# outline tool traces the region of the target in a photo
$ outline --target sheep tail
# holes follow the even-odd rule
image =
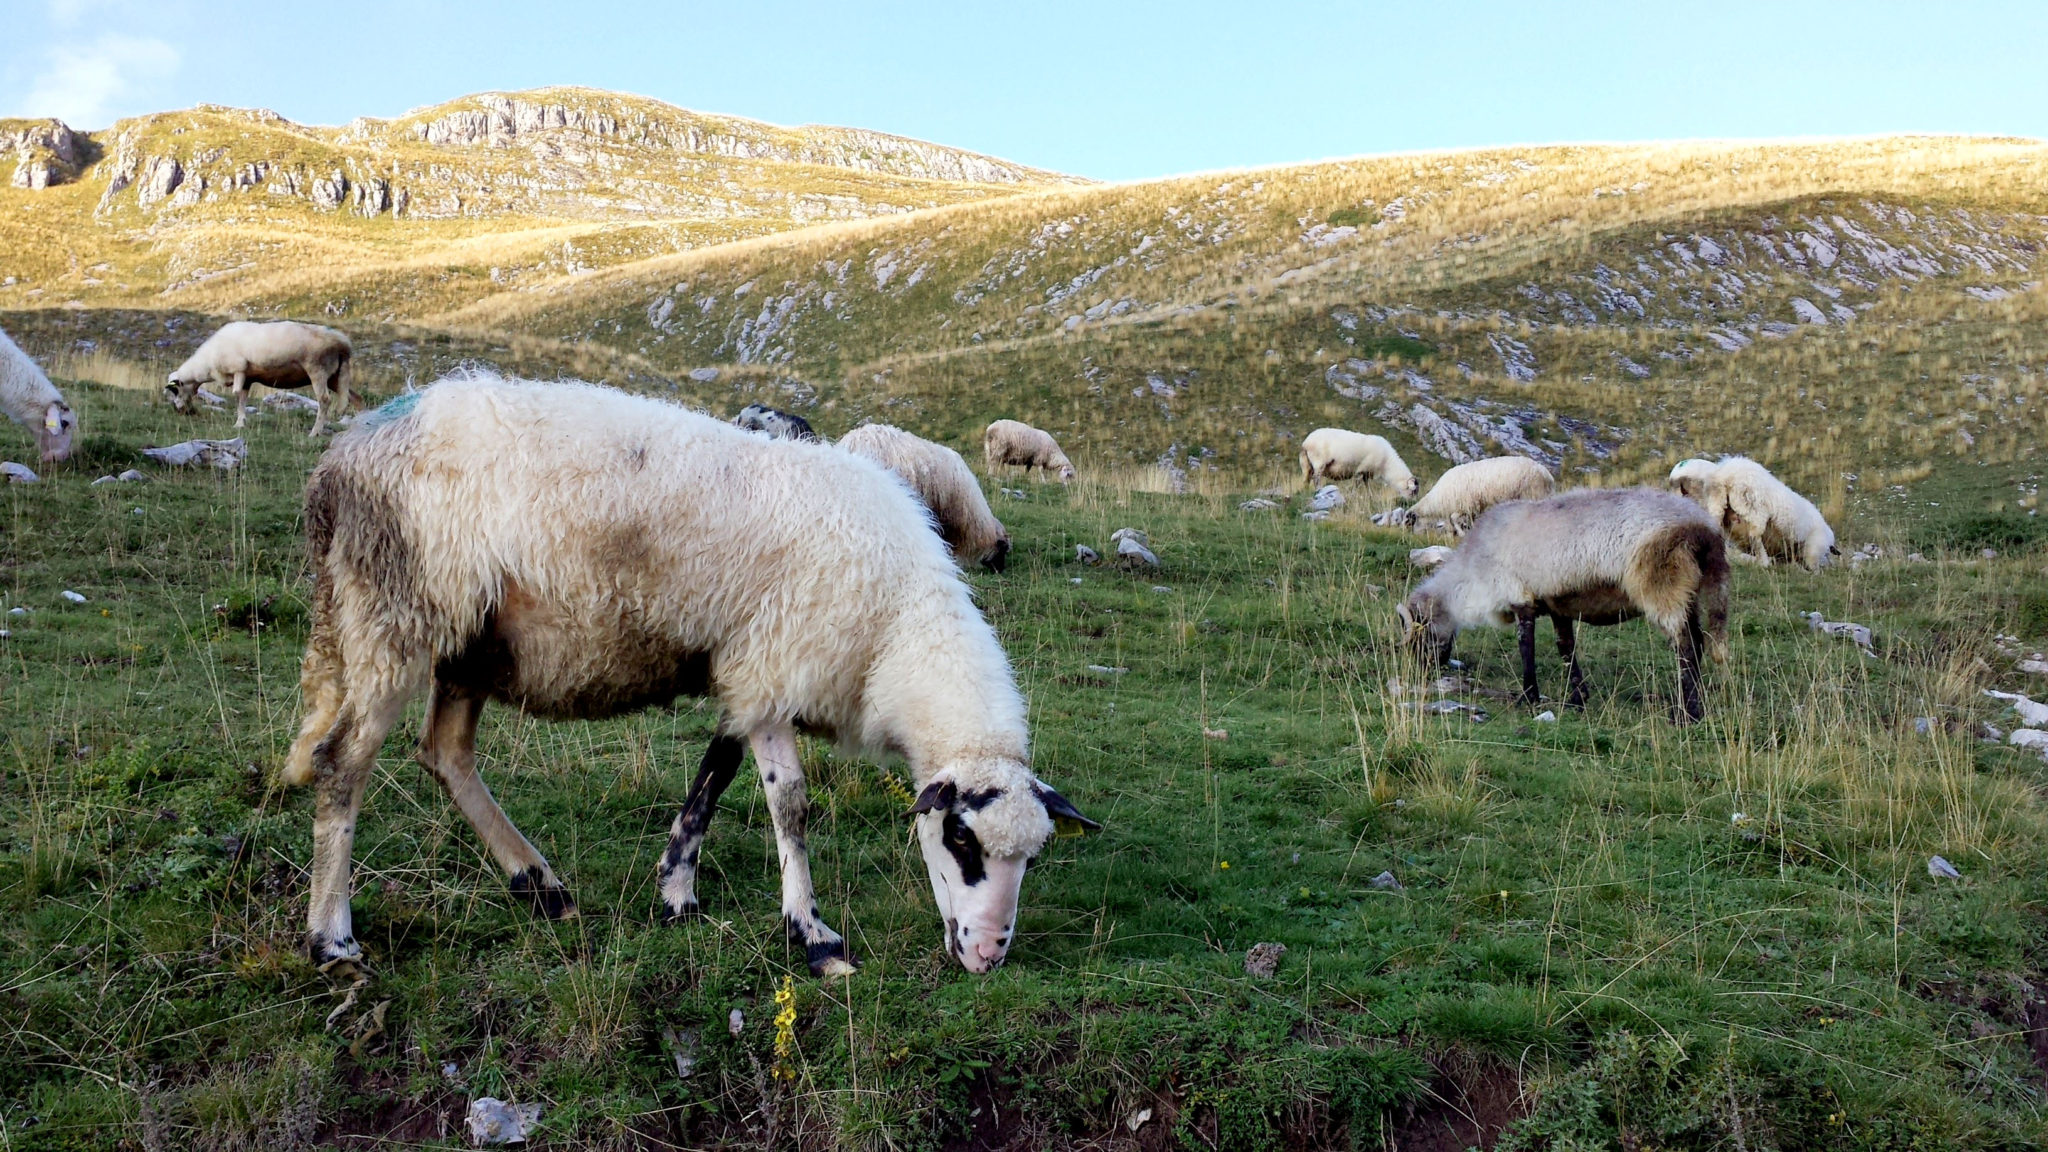
[[[1299,460],[1302,471],[1302,481],[1305,486],[1314,480],[1314,469],[1307,450],[1305,446],[1299,453]]]
[[[324,470],[316,470],[307,487],[304,514],[307,556],[314,575],[310,631],[301,669],[302,706],[305,711],[301,731],[288,753],[278,780],[287,787],[304,787],[314,782],[314,750],[332,727],[340,704],[345,669],[334,602],[334,582],[327,563],[340,510],[336,486]]]
[[[1639,551],[1629,567],[1625,582],[1632,598],[1675,643],[1685,634],[1694,613],[1708,641],[1709,654],[1718,663],[1726,660],[1726,642],[1728,562],[1723,538],[1710,524],[1687,522],[1671,525],[1657,532]]]

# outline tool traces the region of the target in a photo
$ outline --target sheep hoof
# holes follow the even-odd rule
[[[509,878],[509,889],[514,895],[522,898],[539,913],[548,919],[558,921],[578,918],[579,912],[567,889],[558,883],[550,882],[539,867],[531,867]]]
[[[306,943],[307,955],[318,972],[335,982],[352,982],[369,976],[360,945],[351,938],[337,944],[328,940],[320,932],[308,933]]]
[[[810,970],[814,976],[822,979],[850,977],[858,972],[859,968],[858,962],[848,955],[840,954],[810,961]],[[843,945],[840,945],[841,950],[843,954]]]
[[[657,901],[657,915],[663,926],[671,926],[702,915],[701,903],[694,900],[686,902],[679,907],[670,907],[665,900]]]

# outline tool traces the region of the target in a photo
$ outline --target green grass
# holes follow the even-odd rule
[[[410,752],[416,713],[385,749],[358,838],[357,927],[378,979],[327,1031],[337,998],[299,955],[310,798],[267,783],[293,732],[306,600],[296,500],[315,453],[300,415],[253,417],[249,469],[90,487],[148,443],[226,432],[226,417],[176,418],[142,393],[66,383],[88,431],[83,464],[3,492],[0,574],[10,632],[0,660],[0,1148],[283,1148],[359,1134],[456,1147],[467,1101],[482,1094],[544,1103],[547,1146],[1019,1147],[1126,1136],[1124,1118],[1150,1107],[1147,1147],[1371,1147],[1465,1132],[1528,1147],[2022,1148],[2048,1138],[2030,1035],[2043,985],[2044,764],[1967,734],[1999,713],[1981,687],[2025,688],[1994,634],[2048,645],[2048,590],[2038,538],[1988,563],[1956,555],[1823,574],[1738,569],[1731,664],[1711,673],[1708,722],[1683,732],[1666,725],[1672,658],[1644,625],[1590,631],[1582,645],[1597,692],[1588,712],[1543,725],[1495,696],[1516,682],[1510,632],[1460,640],[1486,723],[1419,717],[1387,688],[1420,679],[1390,642],[1413,539],[1351,520],[1236,511],[1239,495],[1157,496],[1089,482],[997,504],[1019,544],[1007,576],[972,578],[1030,697],[1038,772],[1108,827],[1098,837],[1056,841],[1031,873],[1014,957],[994,976],[970,977],[942,955],[923,868],[883,768],[807,743],[820,903],[866,963],[851,982],[815,983],[778,933],[775,862],[758,788],[740,781],[709,834],[701,887],[709,919],[673,929],[655,922],[652,866],[714,720],[704,705],[591,724],[550,724],[492,709],[480,735],[484,771],[507,810],[574,886],[584,918],[558,926],[528,916]],[[1988,503],[1921,485],[1913,519],[1875,498],[1844,529],[1848,541],[1952,528],[1973,544]],[[1069,560],[1126,524],[1147,529],[1165,570],[1130,576]],[[1795,615],[1810,608],[1877,629],[1880,659],[1814,636]],[[794,1052],[776,1056],[772,996],[789,979],[795,995]],[[1245,976],[1244,950],[1264,940],[1289,947],[1275,979]],[[1963,882],[1929,880],[1930,853],[1958,863]]]

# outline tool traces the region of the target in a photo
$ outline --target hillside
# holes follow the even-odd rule
[[[938,145],[858,129],[790,127],[696,113],[651,100],[584,89],[476,94],[389,120],[362,118],[338,129],[299,125],[268,111],[205,106],[121,121],[102,133],[77,133],[56,121],[0,121],[0,163],[13,159],[11,178],[0,199],[0,308],[64,302],[267,310],[278,297],[314,292],[340,311],[400,316],[450,306],[509,285],[826,221],[907,212],[1073,179]]]

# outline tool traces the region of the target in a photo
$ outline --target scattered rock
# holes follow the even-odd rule
[[[1316,510],[1305,512],[1301,514],[1301,518],[1308,521],[1320,521],[1328,519],[1331,514],[1329,510]]]
[[[698,1048],[698,1032],[694,1029],[684,1029],[679,1032],[672,1028],[664,1028],[662,1035],[672,1053],[678,1077],[686,1080],[693,1074]]]
[[[1241,502],[1238,508],[1244,511],[1262,511],[1275,509],[1281,506],[1278,501],[1260,497]]]
[[[73,590],[66,589],[60,593],[61,597],[68,602],[76,604],[82,604],[87,602],[87,597]]]
[[[2048,661],[2036,658],[2020,661],[2017,665],[2018,671],[2036,675],[2048,675]]]
[[[481,1147],[525,1142],[536,1127],[541,1113],[541,1104],[512,1105],[492,1097],[484,1097],[471,1102],[467,1118],[472,1146]]]
[[[1111,534],[1110,543],[1120,545],[1126,540],[1135,540],[1140,546],[1149,544],[1149,536],[1142,530],[1126,527],[1117,530]]]
[[[224,398],[202,385],[196,391],[196,398],[205,404],[217,407],[224,407],[228,401]]]
[[[1173,590],[1170,586],[1158,585],[1153,585],[1150,590],[1156,594],[1170,594]]]
[[[1077,545],[1075,559],[1082,564],[1092,566],[1100,563],[1101,557],[1097,551],[1087,545]]]
[[[735,1037],[739,1036],[745,1025],[745,1019],[741,1008],[735,1007],[730,1011],[728,1019],[728,1032]]]
[[[1079,577],[1070,578],[1070,584],[1076,585],[1080,585],[1083,583],[1083,579]]]
[[[2015,747],[2036,751],[2042,755],[2044,760],[2048,760],[2048,730],[2025,728],[2012,731],[2007,738],[2007,743]]]
[[[2039,703],[2022,694],[1988,690],[1984,690],[1983,696],[2008,702],[2026,725],[2041,727],[2048,727],[2048,704]]]
[[[1488,718],[1488,714],[1480,708],[1463,702],[1451,700],[1437,700],[1413,705],[1424,714],[1448,716],[1463,713],[1476,723],[1484,723]]]
[[[1409,551],[1409,559],[1412,565],[1419,568],[1430,569],[1442,564],[1449,558],[1453,551],[1451,547],[1440,545],[1427,546]]]
[[[191,440],[168,446],[144,448],[143,454],[153,460],[174,467],[182,467],[202,462],[227,472],[237,467],[246,459],[247,449],[244,439],[239,437],[229,440]]]
[[[1981,740],[1994,744],[2003,742],[2005,734],[2002,730],[1988,722],[1984,722],[1981,726]]]
[[[1027,500],[1029,496],[1028,492],[1021,489],[999,488],[999,493],[1013,500]]]
[[[1086,666],[1088,671],[1099,675],[1118,676],[1128,673],[1128,668],[1090,664]]]
[[[1279,962],[1288,949],[1283,944],[1262,942],[1254,945],[1247,953],[1244,965],[1244,969],[1247,975],[1257,978],[1270,978],[1275,975]]]
[[[1158,568],[1160,563],[1156,555],[1147,548],[1140,538],[1132,537],[1125,537],[1117,543],[1117,560],[1119,564],[1128,567],[1140,566],[1154,568]]]
[[[1923,716],[1914,718],[1913,724],[1916,734],[1928,737],[1934,733],[1936,726],[1935,718]]]
[[[1996,549],[1986,548],[1981,551],[1982,558],[1986,560],[1992,560],[1997,558],[1999,554]]]
[[[1223,729],[1212,729],[1204,727],[1203,730],[1203,735],[1206,739],[1222,741],[1228,739],[1229,734],[1227,730]]]
[[[260,401],[264,407],[280,410],[304,411],[318,413],[320,406],[318,401],[308,396],[293,392],[272,391]]]
[[[27,466],[17,462],[8,461],[0,463],[0,474],[4,474],[10,483],[29,484],[39,483],[40,478],[34,471]]]
[[[1309,500],[1309,510],[1327,512],[1343,507],[1346,502],[1344,494],[1336,484],[1330,484],[1319,488]]]
[[[1532,722],[1543,723],[1553,723],[1557,722],[1557,716],[1554,711],[1546,710],[1532,717]]]
[[[1938,879],[1961,879],[1962,875],[1952,864],[1940,855],[1930,856],[1927,867],[1930,877]]]
[[[1126,1117],[1124,1122],[1128,1131],[1135,1133],[1146,1123],[1150,1121],[1153,1115],[1153,1110],[1149,1107],[1134,1110]]]
[[[1917,552],[1912,552],[1905,558],[1908,563],[1924,564],[1929,562],[1925,556]]]
[[[1385,870],[1368,881],[1368,886],[1374,889],[1394,891],[1401,891],[1405,888],[1391,870]]]
[[[1862,649],[1866,655],[1874,656],[1872,631],[1866,626],[1848,622],[1827,622],[1819,612],[1809,612],[1802,614],[1812,629],[1830,636],[1850,639]]]

